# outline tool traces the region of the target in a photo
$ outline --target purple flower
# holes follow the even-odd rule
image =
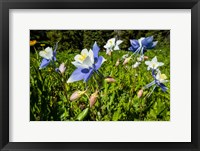
[[[71,63],[74,64],[77,68],[72,74],[69,78],[67,82],[68,83],[76,82],[77,81],[84,80],[84,82],[87,82],[89,80],[93,73],[98,73],[98,70],[101,66],[105,60],[102,56],[98,56],[99,51],[100,49],[97,44],[96,42],[95,42],[92,50],[86,51],[86,49],[83,50],[81,54],[82,55],[76,55],[75,57],[75,61]]]
[[[153,36],[152,36],[145,38],[143,37],[138,40],[134,39],[132,39],[130,40],[131,48],[130,46],[129,50],[135,53],[137,53],[144,54],[148,49],[152,49],[157,45],[157,41],[153,41]]]

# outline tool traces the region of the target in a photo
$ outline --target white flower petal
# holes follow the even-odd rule
[[[123,41],[121,40],[117,40],[116,43],[117,46],[121,44]]]
[[[152,62],[157,63],[157,57],[155,56],[152,60]]]
[[[120,50],[120,49],[118,45],[117,44],[114,48],[114,50]]]
[[[81,57],[82,56],[78,54],[78,56],[77,54],[74,58],[75,61],[80,62],[84,62],[80,59]]]
[[[85,60],[84,60],[82,64],[88,66],[89,67],[93,67],[93,64],[89,56],[87,56]]]
[[[84,55],[88,56],[88,50],[87,49],[84,49],[81,51],[81,55]]]
[[[90,48],[88,55],[90,58],[92,64],[94,64],[94,55],[92,50]]]
[[[113,45],[115,45],[115,38],[112,38],[108,40],[108,44]]]
[[[151,61],[145,61],[146,66],[147,65],[150,65],[151,63]]]
[[[106,49],[106,54],[109,54],[111,51],[111,49]]]
[[[160,65],[158,66],[163,66],[165,64],[161,62],[157,63]]]
[[[80,68],[89,68],[89,66],[79,62],[75,61],[73,62],[71,62],[75,67]]]
[[[50,59],[51,60],[53,56],[53,51],[51,47],[47,47],[44,51],[40,51],[39,54],[40,56],[46,59]]]

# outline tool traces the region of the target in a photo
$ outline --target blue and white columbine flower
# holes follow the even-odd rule
[[[154,70],[155,70],[159,67],[164,65],[164,63],[160,62],[157,61],[157,57],[156,56],[150,61],[145,61],[145,64],[148,65],[147,70],[151,70],[149,69]]]
[[[167,79],[167,76],[165,74],[161,74],[160,70],[159,72],[158,70],[157,74],[155,74],[155,70],[152,71],[152,76],[154,77],[155,83],[155,84],[161,88],[164,93],[168,88],[163,84],[167,82],[169,81],[165,79]]]
[[[143,87],[143,89],[147,89],[152,86],[155,85],[151,93],[153,92],[156,86],[159,86],[162,90],[164,93],[168,88],[163,84],[167,82],[168,82],[167,77],[165,74],[161,74],[161,73],[158,69],[156,74],[156,70],[152,70],[152,75],[154,79],[152,82]]]
[[[109,54],[110,55],[113,50],[120,50],[119,45],[124,41],[120,40],[116,40],[116,38],[112,38],[108,40],[106,44],[105,46],[104,44],[104,48],[106,48],[106,54]]]
[[[56,61],[56,52],[58,45],[58,41],[55,46],[54,52],[53,49],[50,47],[45,48],[45,50],[39,52],[39,55],[43,58],[41,63],[39,69],[42,69],[49,65],[51,61]]]
[[[100,49],[97,44],[96,41],[93,46],[93,49],[88,51],[87,49],[83,49],[80,55],[76,55],[74,59],[75,59],[75,61],[71,63],[78,68],[72,73],[72,74],[69,78],[67,82],[68,83],[76,82],[77,81],[84,80],[84,82],[87,82],[89,80],[93,73],[98,73],[98,70],[101,66],[105,60],[102,56],[98,56],[99,51]]]
[[[129,49],[131,51],[135,53],[133,54],[139,54],[143,55],[148,49],[152,49],[157,45],[157,41],[153,41],[153,36],[151,36],[146,38],[144,37],[140,38],[139,40],[133,39],[130,40],[131,46]]]

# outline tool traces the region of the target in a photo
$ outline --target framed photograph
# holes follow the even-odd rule
[[[159,1],[155,0],[148,1],[142,0],[89,1],[47,0],[2,0],[0,4],[1,12],[1,26],[0,55],[2,60],[0,65],[1,81],[0,118],[1,122],[0,129],[0,147],[2,151],[7,150],[106,150],[114,149],[119,150],[195,150],[200,150],[199,109],[200,109],[198,93],[199,81],[198,75],[199,71],[199,27],[200,4],[199,0],[186,0],[176,1],[163,0]]]

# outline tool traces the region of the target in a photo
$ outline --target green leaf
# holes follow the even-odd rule
[[[89,108],[84,109],[79,115],[78,114],[77,120],[81,121],[87,116],[89,112]]]

